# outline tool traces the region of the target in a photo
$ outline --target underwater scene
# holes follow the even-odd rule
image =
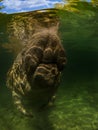
[[[18,13],[8,14],[4,13],[0,13],[0,130],[98,130],[98,33],[98,3],[84,2],[74,2],[64,6],[58,5],[54,8],[38,10],[29,12]],[[49,70],[49,76],[47,81],[39,77],[35,78],[39,71],[44,71],[48,68]],[[23,108],[20,99],[22,99],[26,107],[26,109]],[[43,50],[45,43],[50,44],[44,47],[48,48],[44,52]],[[32,83],[35,88],[30,93],[31,87]],[[55,52],[55,56],[51,53],[52,49],[53,48]],[[26,65],[21,67],[21,60],[23,60],[23,65]],[[45,74],[44,78],[47,78],[47,73],[44,72]],[[37,67],[34,71],[32,66]],[[52,57],[52,65],[50,63]],[[33,116],[29,114],[33,112]],[[33,71],[36,74],[32,75]],[[29,95],[29,100],[26,99]],[[18,105],[18,110],[15,104]],[[24,67],[26,71],[24,74]],[[58,58],[54,61],[55,57]],[[55,68],[52,70],[50,69]]]

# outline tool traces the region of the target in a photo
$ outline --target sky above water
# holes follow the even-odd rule
[[[63,0],[3,0],[0,5],[2,4],[5,8],[4,7],[1,11],[5,13],[10,13],[23,12],[35,10],[49,8],[53,8],[54,6],[54,4],[58,3],[62,3],[63,4],[64,3]],[[89,1],[91,0],[87,0]]]
[[[2,5],[6,8],[2,9],[2,12],[7,13],[8,13],[23,12],[35,10],[49,8],[53,8],[54,6],[54,4],[59,3],[65,3],[61,0],[3,0],[2,3]]]

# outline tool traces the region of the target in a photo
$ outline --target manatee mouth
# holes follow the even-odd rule
[[[40,87],[45,87],[43,88],[48,87],[53,87],[57,81],[60,73],[59,72],[56,65],[52,64],[40,64],[36,69],[32,77],[32,79],[31,79],[33,84]]]

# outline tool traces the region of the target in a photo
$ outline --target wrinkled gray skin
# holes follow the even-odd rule
[[[14,98],[14,102],[19,110],[24,114],[28,116],[32,116],[32,113],[29,111],[28,106],[25,102],[29,102],[32,104],[32,108],[36,106],[37,108],[41,108],[41,107],[49,104],[54,99],[56,91],[59,85],[60,81],[60,76],[63,69],[66,63],[66,58],[64,49],[57,34],[47,29],[45,30],[34,34],[29,42],[18,55],[12,66],[12,67],[9,71],[7,77],[7,86],[11,89],[12,93],[12,97]]]

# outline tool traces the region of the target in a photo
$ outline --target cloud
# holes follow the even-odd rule
[[[10,12],[20,12],[24,10],[26,11],[31,10],[39,9],[44,8],[49,8],[54,7],[52,6],[60,1],[61,0],[52,0],[54,1],[50,0],[3,0],[3,2],[2,2],[5,7],[4,11],[7,12],[7,11]]]

